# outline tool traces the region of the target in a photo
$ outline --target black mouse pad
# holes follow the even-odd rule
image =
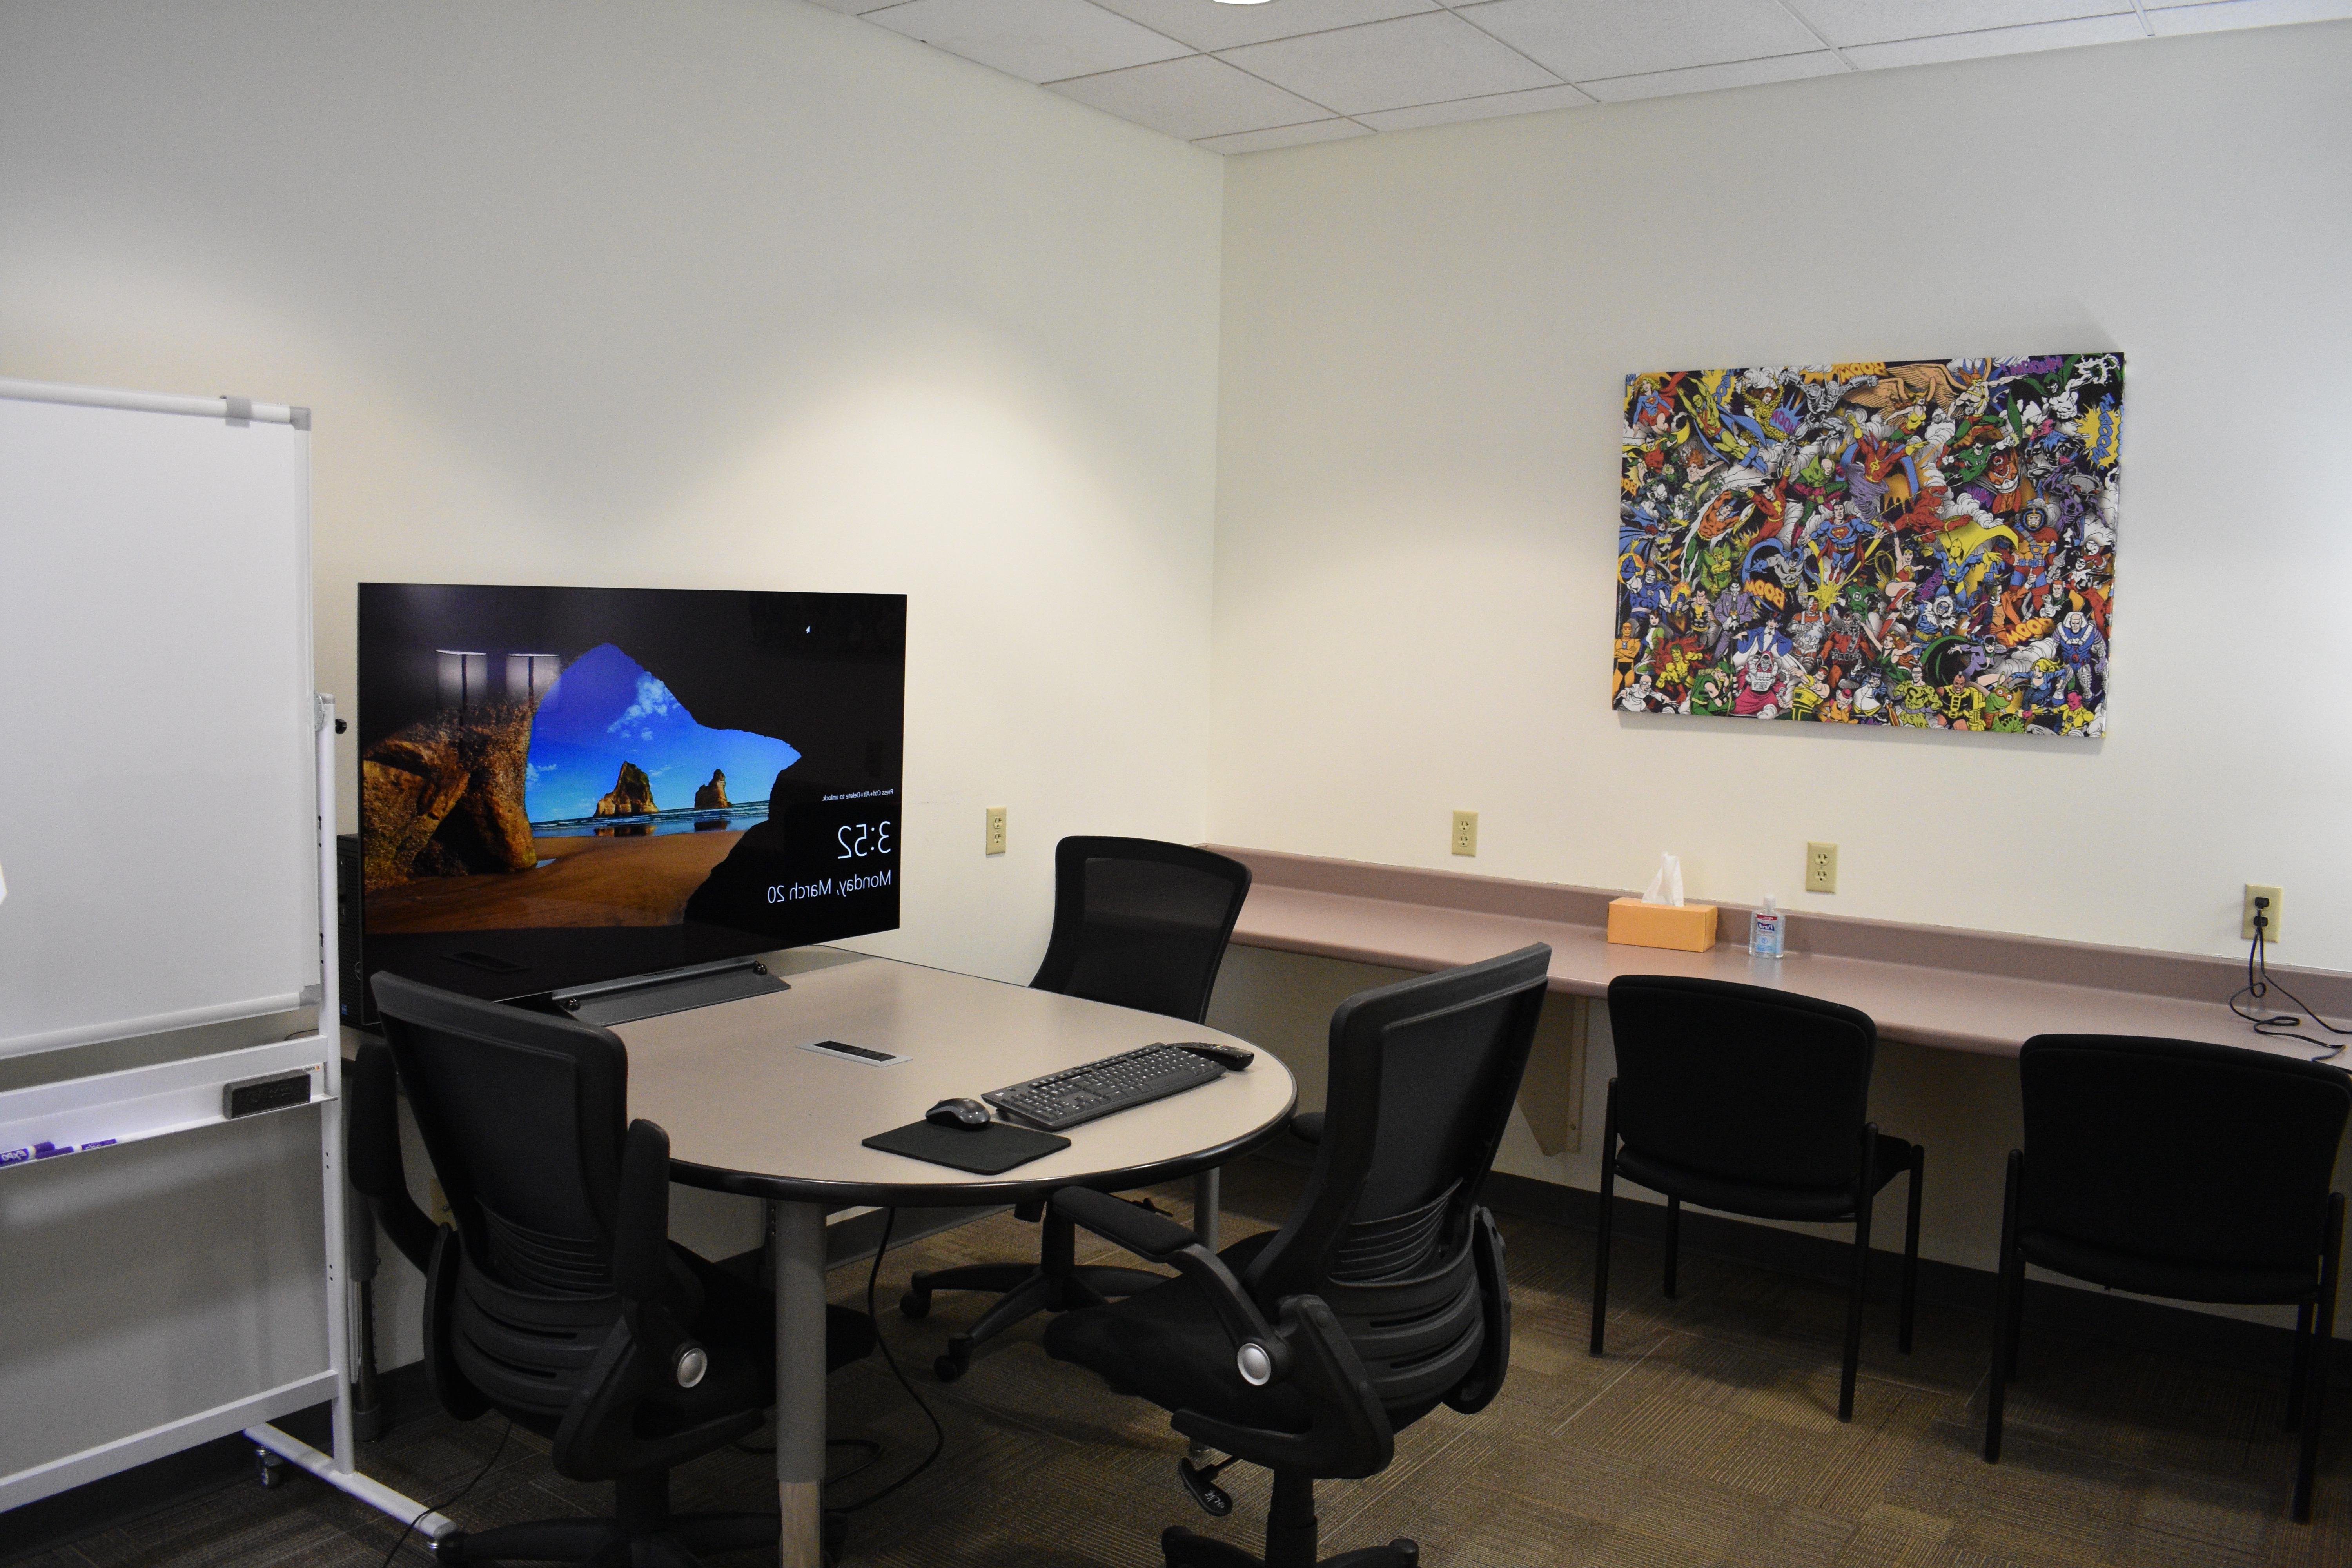
[[[979,1129],[943,1126],[925,1121],[919,1121],[863,1140],[863,1146],[977,1173],[993,1175],[1070,1146],[1068,1139],[998,1121]]]

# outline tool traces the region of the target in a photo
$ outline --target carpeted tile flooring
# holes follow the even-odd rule
[[[2352,1563],[2352,1474],[2342,1455],[2343,1400],[2333,1414],[2313,1524],[2286,1518],[2294,1443],[2283,1430],[2284,1381],[2030,1328],[2000,1466],[1978,1458],[1989,1323],[1971,1314],[1922,1309],[1914,1356],[1895,1353],[1892,1301],[1873,1303],[1853,1422],[1833,1419],[1843,1305],[1839,1287],[1686,1255],[1679,1300],[1659,1295],[1654,1248],[1620,1238],[1607,1357],[1586,1354],[1591,1237],[1535,1222],[1507,1221],[1516,1317],[1511,1376],[1497,1402],[1475,1418],[1440,1410],[1399,1436],[1395,1463],[1379,1478],[1318,1489],[1326,1554],[1411,1534],[1433,1568],[1790,1568],[2309,1565]],[[941,1294],[926,1321],[901,1321],[893,1305],[910,1268],[1032,1254],[1036,1231],[1005,1215],[892,1251],[877,1301],[888,1343],[947,1430],[946,1452],[925,1474],[856,1518],[846,1562],[856,1568],[1155,1568],[1157,1532],[1171,1522],[1257,1547],[1268,1488],[1263,1471],[1228,1470],[1234,1517],[1210,1521],[1180,1490],[1172,1468],[1185,1447],[1161,1414],[1043,1355],[1036,1321],[984,1349],[963,1381],[943,1388],[927,1370],[948,1333],[982,1310],[982,1298]],[[299,1474],[276,1490],[241,1484],[30,1559],[41,1568],[359,1568],[384,1562],[399,1527]],[[451,1497],[496,1453],[496,1462],[450,1513],[469,1528],[601,1507],[603,1491],[553,1475],[542,1442],[492,1417],[464,1426],[435,1415],[410,1421],[363,1450],[363,1468],[425,1501]],[[834,1378],[831,1431],[881,1441],[881,1459],[834,1487],[833,1501],[852,1504],[903,1472],[929,1447],[929,1427],[877,1358]],[[674,1490],[679,1508],[773,1506],[769,1457],[730,1449],[681,1468]],[[1226,1239],[1277,1223],[1300,1173],[1265,1160],[1227,1173]],[[863,1299],[863,1264],[835,1271],[835,1300]],[[1189,1184],[1157,1194],[1163,1207],[1189,1219]],[[428,1562],[413,1537],[401,1561]],[[836,1448],[844,1470],[863,1456]]]

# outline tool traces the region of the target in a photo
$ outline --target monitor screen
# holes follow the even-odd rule
[[[362,964],[474,994],[503,998],[896,928],[898,922],[906,598],[887,595],[361,584],[358,611]]]

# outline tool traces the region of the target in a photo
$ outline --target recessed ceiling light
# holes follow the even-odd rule
[[[1267,3],[1267,0],[1215,0],[1215,3],[1229,5],[1245,5]]]

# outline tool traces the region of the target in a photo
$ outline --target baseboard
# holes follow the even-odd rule
[[[2293,1333],[2288,1330],[2102,1290],[2029,1279],[2024,1310],[2028,1334],[2048,1328],[2284,1379],[2291,1362]],[[1792,1275],[1842,1283],[1851,1276],[1851,1244],[1685,1207],[1681,1219],[1681,1249]],[[1597,1229],[1598,1194],[1590,1190],[1496,1172],[1488,1176],[1483,1196],[1495,1211],[1589,1233]],[[1918,1296],[1923,1303],[1990,1316],[1997,1277],[1990,1270],[1925,1259],[1919,1264]],[[1650,1242],[1663,1241],[1665,1209],[1657,1203],[1621,1200],[1614,1218],[1618,1236]],[[1874,1246],[1869,1287],[1874,1298],[1887,1299],[1900,1289],[1900,1254]],[[2352,1359],[2338,1352],[2329,1357],[2329,1385],[2352,1388]]]

